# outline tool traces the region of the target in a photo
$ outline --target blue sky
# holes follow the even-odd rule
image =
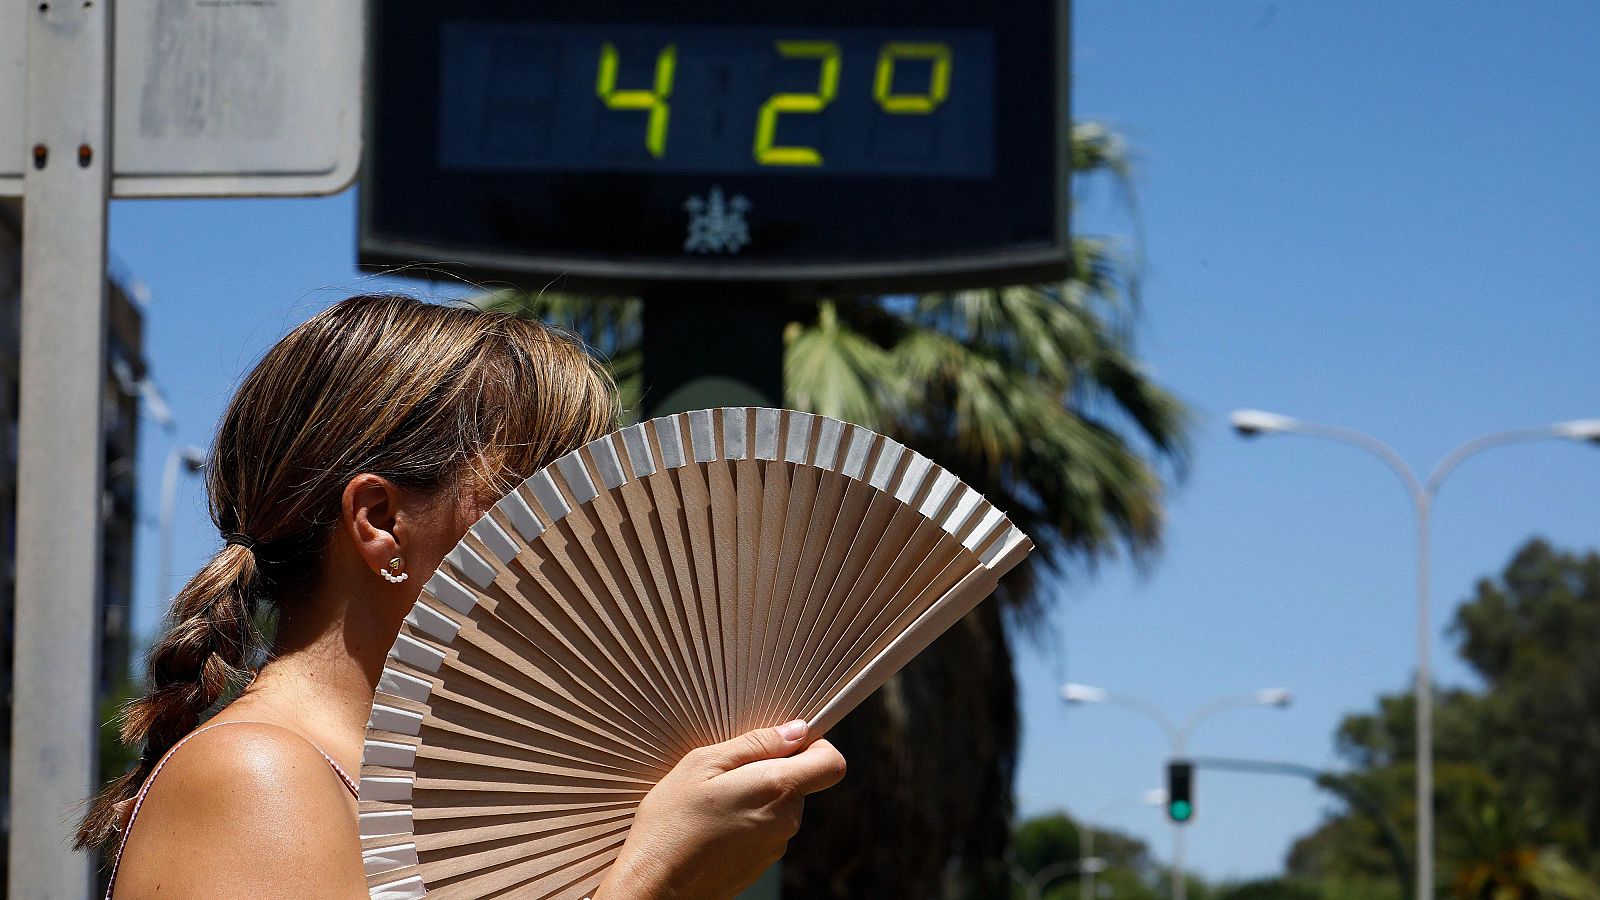
[[[1288,436],[1243,443],[1226,429],[1226,412],[1246,405],[1363,429],[1386,439],[1417,467],[1427,467],[1462,440],[1497,429],[1600,415],[1600,290],[1600,101],[1600,6],[1582,2],[1421,4],[1221,2],[1166,4],[1079,0],[1075,14],[1075,115],[1114,124],[1134,146],[1148,269],[1137,347],[1155,373],[1196,409],[1193,473],[1172,495],[1167,547],[1144,574],[1117,560],[1061,583],[1052,634],[1018,652],[1026,735],[1018,788],[1021,811],[1104,809],[1158,785],[1166,745],[1153,725],[1123,708],[1062,706],[1053,690],[1062,679],[1093,683],[1142,697],[1179,717],[1212,698],[1278,684],[1297,693],[1291,709],[1232,711],[1198,728],[1192,751],[1333,765],[1331,734],[1342,716],[1407,683],[1415,663],[1409,507],[1391,473],[1357,450]],[[178,420],[174,433],[145,426],[137,626],[148,632],[158,616],[155,518],[162,461],[173,442],[204,444],[241,373],[286,329],[343,294],[375,286],[354,267],[354,193],[313,200],[119,201],[113,205],[112,253],[148,290],[147,355]],[[1573,548],[1595,545],[1600,512],[1600,448],[1550,442],[1498,450],[1471,461],[1446,485],[1436,514],[1435,620],[1442,624],[1478,577],[1497,571],[1520,543],[1536,533]],[[1317,824],[1329,801],[1295,781],[1202,772],[1187,856],[1203,875],[1233,878],[1279,870],[1289,841]],[[193,481],[178,504],[178,572],[192,571],[218,544]],[[1102,819],[1168,850],[1168,831],[1156,810],[1121,808]],[[1080,219],[1085,231],[1126,232],[1130,221],[1097,191]],[[1437,655],[1442,681],[1469,683],[1441,629]]]

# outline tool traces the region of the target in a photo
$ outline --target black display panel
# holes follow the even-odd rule
[[[568,4],[374,0],[361,243],[364,263],[466,262],[480,274],[568,279],[570,285],[641,290],[662,282],[739,283],[804,291],[936,288],[1054,278],[1066,273],[1066,12],[1063,2],[811,2],[789,6],[724,2]]]

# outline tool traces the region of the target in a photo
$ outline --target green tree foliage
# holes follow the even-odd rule
[[[1435,736],[1439,882],[1453,897],[1516,900],[1527,898],[1600,898],[1600,688],[1600,554],[1560,552],[1537,538],[1518,550],[1499,578],[1480,580],[1472,597],[1460,607],[1450,629],[1460,652],[1482,681],[1481,689],[1441,690],[1436,701]],[[1335,737],[1339,753],[1354,769],[1350,776],[1361,788],[1381,800],[1408,839],[1414,832],[1415,696],[1409,693],[1382,697],[1376,711],[1347,717]],[[1384,856],[1372,825],[1358,816],[1340,813],[1295,845],[1288,860],[1291,872],[1303,876],[1361,880],[1384,878]]]
[[[956,883],[1004,897],[1010,877],[1005,862],[1019,729],[1008,620],[1028,634],[1056,592],[1043,590],[1047,575],[1121,551],[1142,557],[1155,546],[1161,532],[1164,485],[1183,465],[1186,411],[1137,361],[1131,339],[1138,280],[1113,239],[1079,236],[1073,242],[1077,276],[1064,283],[908,297],[836,297],[821,303],[791,305],[785,339],[785,405],[841,418],[888,434],[950,469],[1009,513],[1041,549],[1003,583],[994,602],[984,604],[922,654],[829,735],[852,763],[845,783],[808,801],[806,824],[785,858],[785,894],[792,898],[934,897]],[[479,299],[481,304],[533,315],[568,326],[616,362],[626,394],[638,398],[639,304],[634,300],[504,292]],[[1080,124],[1073,128],[1071,163],[1080,178],[1107,178],[1127,190],[1128,158],[1121,139],[1100,125]]]
[[[1106,869],[1096,875],[1097,893],[1125,900],[1157,900],[1164,895],[1165,871],[1159,867],[1143,841],[1113,829],[1095,828],[1092,837],[1092,856],[1105,861]],[[1010,896],[1021,899],[1025,894],[1020,881],[1034,876],[1054,864],[1080,861],[1081,840],[1080,823],[1064,813],[1052,813],[1022,821],[1013,830],[1012,849],[1014,891]],[[1044,900],[1076,900],[1079,896],[1079,882],[1076,874],[1066,874],[1059,878],[1050,878],[1045,886]],[[992,894],[972,893],[969,900],[987,900]],[[1191,894],[1197,900],[1203,900],[1203,895]]]

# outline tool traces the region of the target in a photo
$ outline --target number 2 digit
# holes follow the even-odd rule
[[[822,164],[822,156],[816,148],[805,146],[774,146],[778,117],[782,114],[815,114],[826,108],[836,96],[840,70],[840,49],[833,41],[778,41],[775,45],[780,56],[788,58],[820,60],[819,83],[816,93],[778,93],[770,97],[760,108],[753,149],[755,160],[762,165],[817,166]]]

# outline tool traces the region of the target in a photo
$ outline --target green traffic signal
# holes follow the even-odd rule
[[[1185,823],[1192,819],[1195,812],[1193,802],[1193,764],[1190,760],[1169,760],[1167,768],[1168,796],[1167,808],[1169,819],[1175,823]]]

